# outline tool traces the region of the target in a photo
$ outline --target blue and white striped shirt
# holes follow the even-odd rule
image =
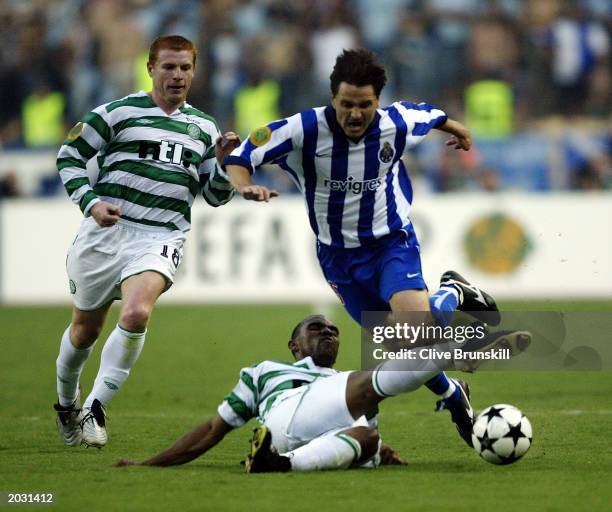
[[[288,173],[305,197],[310,224],[319,241],[329,246],[351,248],[366,245],[405,226],[410,222],[409,213],[412,196],[412,186],[401,157],[406,149],[418,144],[431,129],[444,124],[448,118],[444,112],[424,103],[397,102],[387,107],[378,109],[374,119],[361,139],[357,143],[348,139],[337,122],[335,112],[331,106],[314,108],[272,123],[255,131],[224,160],[225,165],[238,165],[248,168],[251,173],[263,164],[276,164]]]

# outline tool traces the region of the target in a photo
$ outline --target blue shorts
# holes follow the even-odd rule
[[[321,268],[326,279],[343,304],[347,311],[356,322],[361,323],[361,311],[383,311],[390,310],[389,301],[392,296],[399,291],[416,289],[427,289],[422,273],[419,244],[412,225],[408,225],[401,230],[383,237],[372,244],[363,247],[344,249],[317,243],[317,253]]]

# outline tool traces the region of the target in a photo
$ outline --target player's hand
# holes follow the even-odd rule
[[[454,149],[462,149],[468,151],[471,147],[472,143],[471,138],[457,137],[453,136],[452,138],[446,141],[446,146],[454,146]]]
[[[393,449],[387,444],[383,443],[381,447],[379,452],[381,460],[380,461],[380,465],[407,465],[407,462],[403,459],[401,457],[398,452]]]
[[[125,459],[121,459],[115,463],[112,467],[122,467],[134,465],[137,465],[137,463],[133,461]]]
[[[271,198],[279,196],[279,193],[275,190],[271,190],[264,186],[258,185],[250,185],[242,188],[239,192],[244,199],[260,202],[268,202]]]
[[[225,133],[215,141],[215,153],[218,163],[222,164],[224,158],[227,156],[236,148],[242,143],[241,138],[235,133],[230,131]]]
[[[454,146],[455,149],[461,149],[467,151],[471,148],[472,144],[472,139],[470,131],[465,129],[455,134],[445,142],[447,146]]]
[[[93,205],[90,210],[90,214],[100,227],[110,227],[117,223],[120,218],[121,211],[118,206],[104,201],[100,201]]]

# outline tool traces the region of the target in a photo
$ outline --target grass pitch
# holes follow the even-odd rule
[[[459,439],[447,413],[433,414],[434,396],[425,389],[381,403],[380,429],[382,437],[408,460],[409,466],[306,474],[245,475],[239,463],[246,453],[251,425],[235,431],[207,455],[187,465],[172,468],[110,467],[120,456],[141,461],[171,444],[176,438],[216,412],[216,406],[237,381],[239,368],[267,358],[290,360],[285,344],[295,323],[313,310],[300,306],[162,307],[155,311],[144,351],[130,378],[109,408],[109,444],[102,450],[64,447],[54,425],[55,365],[60,336],[69,320],[69,308],[0,308],[0,354],[0,492],[54,492],[57,510],[213,510],[292,511],[363,510],[500,511],[541,510],[554,511],[609,510],[612,502],[612,374],[600,372],[537,373],[485,372],[468,376],[476,409],[500,402],[515,404],[527,414],[534,428],[534,443],[525,458],[512,466],[497,467],[483,461]],[[331,316],[340,326],[342,342],[337,369],[349,369],[359,367],[359,330],[342,310],[334,309]],[[101,342],[86,367],[82,380],[85,395],[89,391],[98,365]],[[557,305],[569,309],[612,311],[611,303]],[[102,339],[109,332],[118,311],[114,309]],[[538,309],[534,304],[523,304],[524,309]]]

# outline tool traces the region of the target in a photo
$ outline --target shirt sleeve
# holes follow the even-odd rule
[[[99,151],[111,141],[112,131],[108,115],[104,106],[100,106],[86,115],[71,129],[59,151],[56,165],[65,188],[72,202],[78,205],[85,216],[89,215],[90,208],[100,200],[93,190],[88,176],[86,167],[87,161],[94,157]]]
[[[259,166],[272,162],[296,149],[301,146],[303,139],[302,125],[299,113],[288,118],[272,122],[251,132],[248,138],[224,160],[223,167],[230,165],[237,165],[247,168],[252,175]]]
[[[215,207],[223,205],[227,203],[234,197],[235,191],[226,174],[217,162],[215,152],[215,146],[212,145],[205,155],[199,170],[200,184],[203,196],[207,203]],[[219,134],[212,138],[213,144]]]
[[[240,373],[240,378],[238,382],[231,392],[225,397],[223,401],[218,407],[217,412],[225,422],[235,428],[239,427],[243,425],[257,414],[257,390],[253,383],[253,368],[243,368]]]
[[[445,124],[448,118],[445,112],[429,104],[425,103],[397,102],[394,105],[406,123],[407,127],[406,139],[407,147],[413,147],[420,143],[431,130]]]

